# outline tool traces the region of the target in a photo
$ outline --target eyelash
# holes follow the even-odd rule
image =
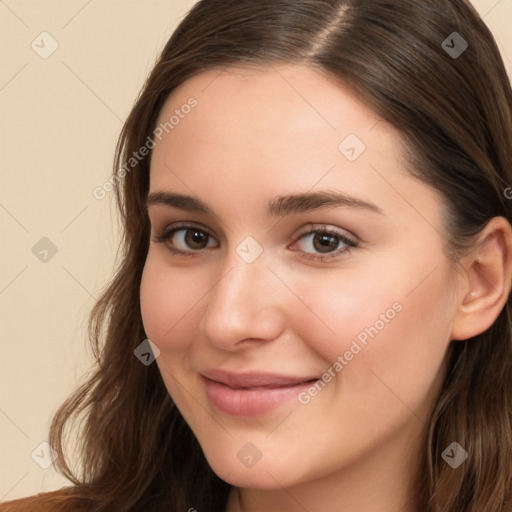
[[[347,246],[330,253],[326,253],[326,257],[318,254],[305,253],[305,258],[310,260],[324,262],[332,260],[337,256],[343,253],[350,253],[351,249],[358,246],[355,241],[336,231],[325,227],[321,228],[311,229],[299,235],[296,241],[299,241],[312,234],[330,235],[336,238],[341,242]],[[213,236],[205,230],[197,226],[189,224],[183,224],[171,227],[166,229],[160,234],[154,236],[153,242],[160,243],[165,243],[173,235],[178,231],[194,229],[211,237]],[[180,257],[192,257],[204,251],[206,249],[186,251],[180,250],[168,245],[168,250],[172,253]]]

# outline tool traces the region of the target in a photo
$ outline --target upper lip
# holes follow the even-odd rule
[[[219,369],[211,369],[200,372],[203,377],[226,385],[233,388],[267,387],[272,388],[290,386],[318,379],[315,377],[308,376],[302,377],[298,377],[275,374],[264,372],[257,372],[235,373],[230,371]]]

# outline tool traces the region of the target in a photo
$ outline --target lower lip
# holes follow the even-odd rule
[[[312,381],[290,386],[276,388],[240,389],[234,389],[228,386],[215,381],[210,380],[203,377],[205,384],[206,394],[211,403],[220,411],[226,414],[234,416],[252,416],[262,414],[276,408],[281,405],[294,399],[302,392],[311,387],[314,382]]]

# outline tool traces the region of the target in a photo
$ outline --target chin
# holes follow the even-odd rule
[[[304,462],[303,458],[296,460],[291,460],[283,454],[275,453],[270,457],[263,456],[251,466],[246,466],[240,459],[244,460],[244,455],[251,450],[244,452],[237,446],[231,450],[215,450],[205,455],[210,466],[217,476],[233,486],[265,490],[276,490],[297,485],[310,478],[308,466]]]

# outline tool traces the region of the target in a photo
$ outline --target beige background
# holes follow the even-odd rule
[[[123,122],[156,56],[179,21],[193,4],[195,0],[45,0],[0,0],[1,65],[0,70],[0,109],[2,185],[0,189],[0,220],[3,236],[0,281],[0,304],[2,330],[0,408],[0,501],[61,487],[67,482],[52,469],[39,467],[48,459],[48,449],[39,444],[46,440],[50,418],[58,406],[71,391],[90,364],[90,355],[86,347],[86,315],[111,275],[118,238],[111,193],[103,200],[94,199],[92,191],[110,176],[115,143]],[[475,0],[475,5],[497,38],[510,74],[512,70],[512,0]],[[58,251],[53,256],[39,247],[39,259],[31,250],[42,237],[49,238]],[[44,60],[38,53],[47,52],[58,42],[58,49]]]

